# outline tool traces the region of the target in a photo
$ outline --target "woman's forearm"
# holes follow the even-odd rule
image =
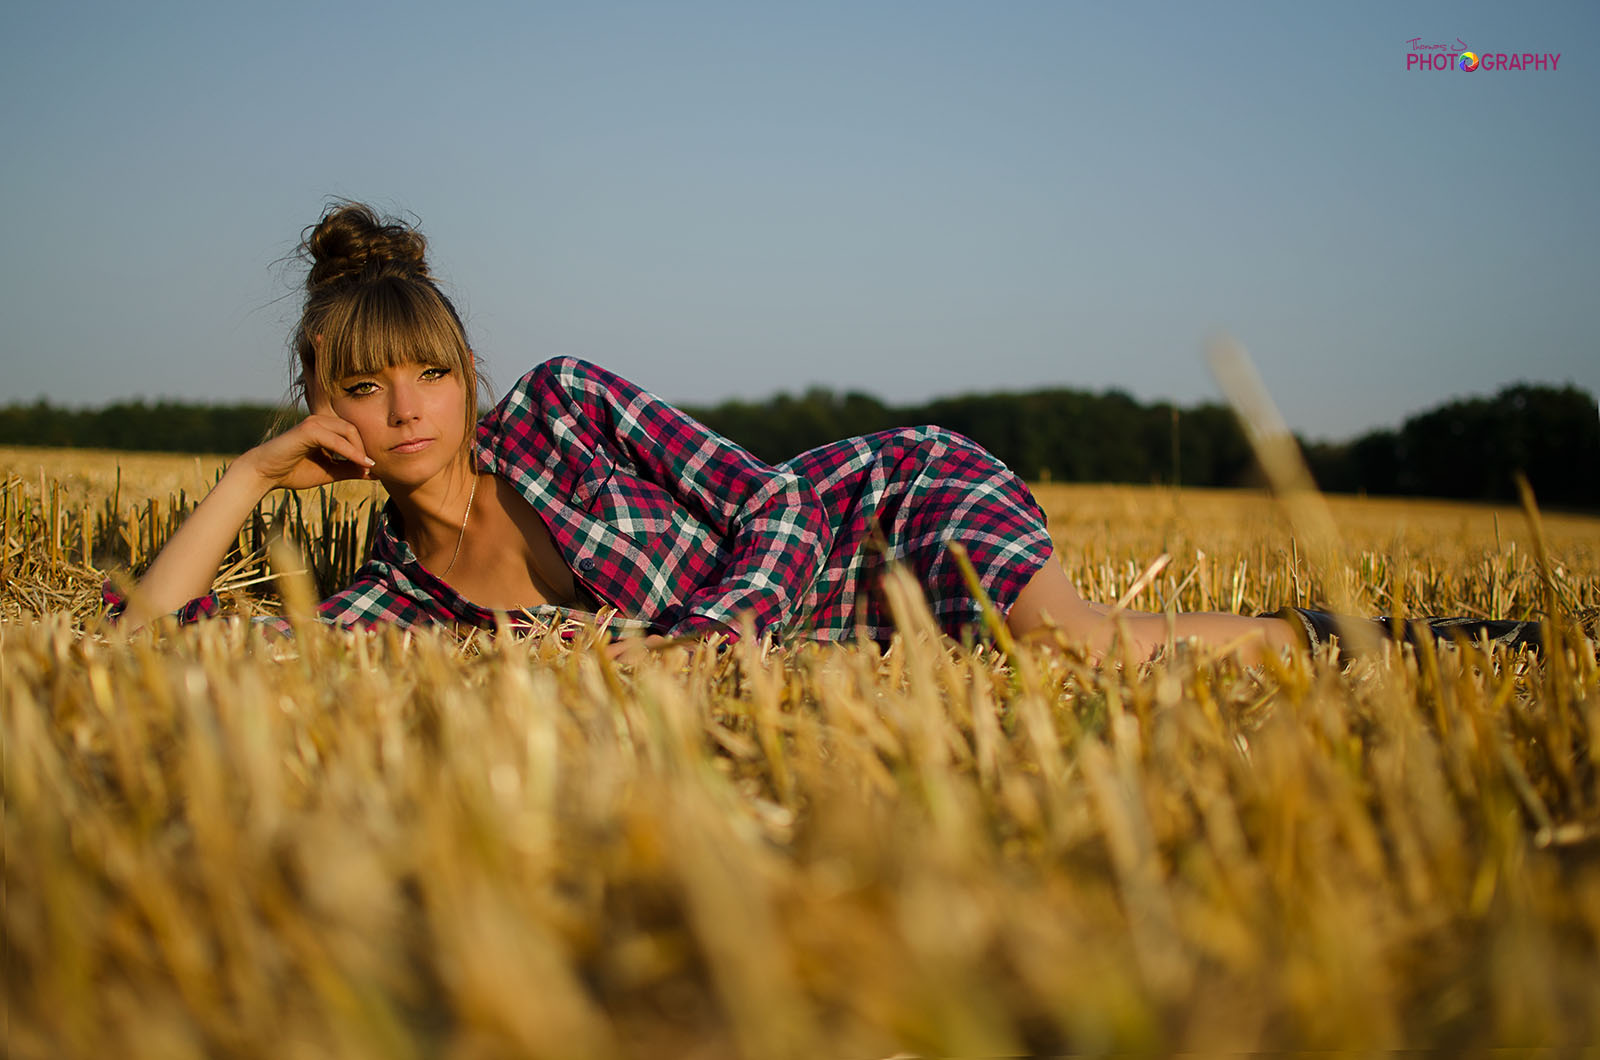
[[[251,465],[242,458],[231,465],[223,477],[162,548],[131,596],[120,620],[130,629],[173,611],[193,599],[209,592],[221,562],[236,540],[241,525],[272,487]]]
[[[1199,639],[1216,648],[1231,647],[1247,665],[1259,662],[1265,653],[1298,644],[1292,627],[1280,619],[1217,613],[1178,613],[1170,619],[1164,614],[1122,611],[1083,599],[1054,558],[1038,570],[1013,605],[1006,621],[1017,636],[1053,636],[1052,627],[1073,641],[1085,645],[1094,656],[1104,658],[1119,641],[1138,659],[1147,658],[1164,646],[1170,633],[1176,640]]]

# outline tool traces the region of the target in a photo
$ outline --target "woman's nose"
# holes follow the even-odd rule
[[[390,392],[389,418],[392,425],[400,425],[417,418],[415,396],[409,387],[402,385],[393,387]]]

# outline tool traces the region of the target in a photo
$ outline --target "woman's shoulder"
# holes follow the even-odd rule
[[[485,418],[485,424],[491,428],[497,424],[515,422],[533,415],[549,415],[553,409],[561,408],[594,410],[617,402],[628,404],[640,399],[644,392],[636,385],[597,364],[575,356],[561,355],[542,362],[525,373]]]
[[[568,383],[597,376],[606,376],[611,374],[591,362],[572,355],[558,355],[542,362],[529,369],[519,380],[513,390],[535,387],[551,383]]]
[[[602,416],[605,406],[621,391],[616,377],[588,361],[568,355],[548,359],[528,370],[478,422],[478,448],[503,457],[509,452],[541,448],[556,435],[568,435],[578,425]]]
[[[609,373],[588,361],[569,355],[561,355],[545,360],[525,372],[497,404],[493,414],[502,416],[509,413],[524,412],[540,407],[540,402],[534,397],[554,391],[572,392],[587,389],[593,379],[600,378],[612,378]]]

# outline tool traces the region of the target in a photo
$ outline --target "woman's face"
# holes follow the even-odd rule
[[[415,364],[407,364],[338,379],[326,397],[329,412],[356,426],[367,454],[374,462],[373,476],[390,485],[415,489],[460,460],[467,429],[464,386],[458,372],[451,369]],[[308,399],[315,405],[319,395],[308,389]]]

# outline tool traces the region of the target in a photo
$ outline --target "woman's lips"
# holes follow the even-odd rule
[[[432,444],[433,438],[419,438],[406,441],[393,446],[390,451],[399,454],[408,454],[418,452]]]

